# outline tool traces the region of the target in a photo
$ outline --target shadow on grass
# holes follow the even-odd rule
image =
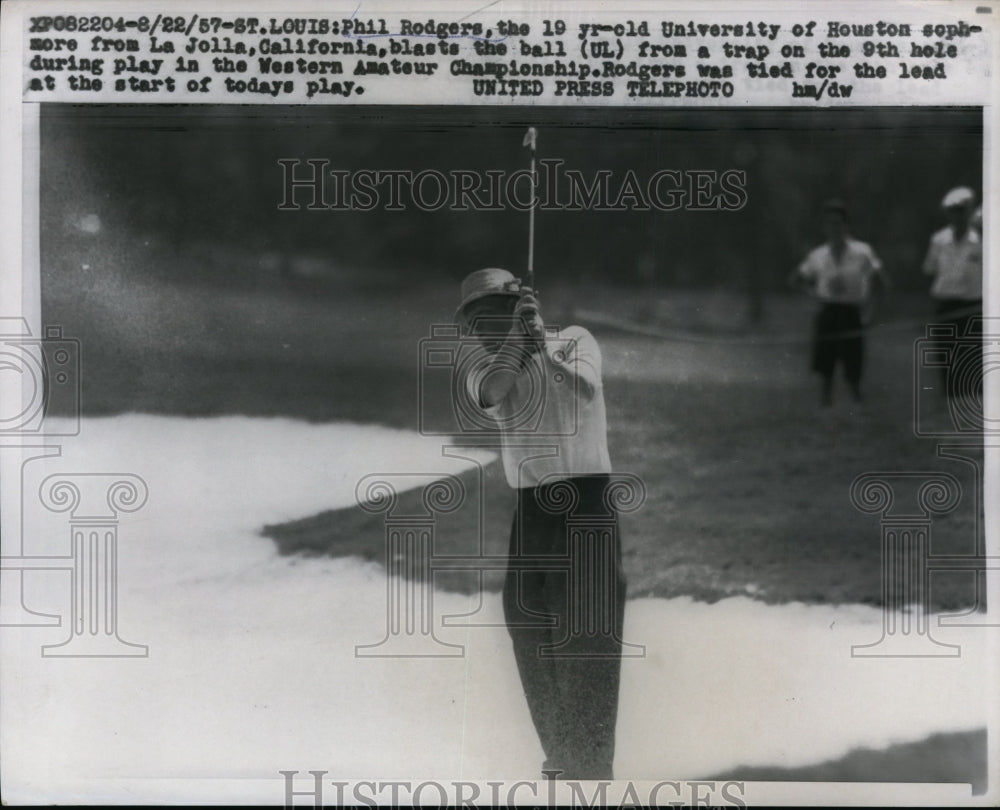
[[[482,520],[478,506],[481,488],[479,470],[472,470],[458,475],[465,487],[466,497],[463,506],[454,512],[436,516],[432,553],[443,556],[499,556],[508,553],[509,529],[515,502],[513,492],[506,487],[500,463],[494,462],[484,467],[483,476],[486,482]],[[273,540],[282,554],[295,554],[335,556],[353,556],[386,565],[386,552],[384,515],[368,513],[357,506],[343,509],[326,511],[305,519],[264,527],[263,534]],[[444,590],[471,595],[480,593],[480,580],[474,571],[437,571],[434,576],[435,586]],[[393,515],[425,515],[420,488],[399,493]],[[503,586],[504,570],[483,570],[481,588],[488,592],[499,592]]]

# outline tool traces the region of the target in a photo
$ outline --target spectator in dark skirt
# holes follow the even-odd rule
[[[863,399],[861,386],[865,356],[865,326],[867,307],[874,290],[888,287],[880,261],[868,244],[850,237],[848,230],[848,213],[845,204],[838,200],[830,200],[824,208],[825,243],[810,252],[792,276],[798,285],[808,288],[820,303],[814,324],[811,368],[821,376],[821,401],[824,406],[832,405],[834,375],[840,364],[853,396],[858,403]]]

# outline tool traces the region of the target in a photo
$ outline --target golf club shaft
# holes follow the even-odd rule
[[[533,263],[534,253],[535,216],[537,186],[536,167],[536,144],[537,132],[534,127],[530,127],[524,141],[530,146],[531,153],[530,170],[532,185],[532,202],[529,211],[529,223],[527,273],[527,285],[533,292],[535,289],[534,262]]]

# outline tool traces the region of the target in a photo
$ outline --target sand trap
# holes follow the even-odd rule
[[[149,504],[120,521],[120,635],[150,648],[148,659],[42,659],[39,647],[65,639],[66,628],[4,628],[0,633],[4,670],[0,685],[0,759],[7,802],[282,802],[281,769],[325,769],[334,778],[536,779],[542,756],[523,702],[505,629],[500,626],[443,628],[440,639],[465,646],[465,657],[449,659],[357,659],[354,645],[376,642],[385,635],[386,580],[381,566],[348,559],[280,558],[260,527],[352,504],[357,480],[369,472],[461,472],[462,463],[442,457],[440,443],[408,432],[365,426],[236,417],[196,419],[131,415],[85,420],[81,436],[65,441],[61,458],[33,461],[24,468],[27,503],[50,472],[134,471],[149,483]],[[771,606],[738,597],[710,605],[684,600],[631,600],[626,618],[626,640],[646,645],[646,656],[624,661],[616,772],[621,779],[700,778],[740,765],[805,765],[841,756],[856,746],[880,746],[984,726],[988,713],[986,630],[934,628],[937,639],[962,646],[962,657],[949,659],[852,659],[850,645],[875,641],[881,633],[881,611],[865,606]],[[25,553],[66,553],[66,517],[28,508]],[[68,575],[36,571],[26,576],[26,599],[32,608],[68,615]],[[461,594],[435,594],[435,615],[469,612],[477,601]],[[499,596],[487,595],[473,621],[485,625],[501,623]]]

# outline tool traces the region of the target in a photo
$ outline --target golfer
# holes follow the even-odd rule
[[[793,280],[810,288],[820,304],[814,323],[812,369],[821,375],[821,401],[824,406],[832,405],[834,375],[838,365],[842,365],[845,377],[855,401],[862,402],[861,386],[865,348],[864,334],[866,309],[874,288],[884,290],[888,287],[879,259],[868,244],[851,238],[848,232],[848,211],[841,200],[829,200],[824,207],[825,243],[811,251],[793,275]]]
[[[508,271],[493,268],[476,271],[463,281],[457,318],[483,349],[482,359],[464,381],[469,398],[499,424],[502,461],[508,485],[516,491],[517,503],[510,534],[510,552],[503,594],[504,614],[527,704],[546,758],[541,770],[551,779],[611,779],[620,676],[622,627],[626,587],[622,571],[619,533],[613,530],[601,548],[569,541],[567,518],[617,522],[617,515],[606,495],[611,473],[599,349],[593,335],[579,326],[552,333],[543,324],[538,299]],[[567,489],[575,506],[565,510]],[[585,570],[589,576],[571,577],[569,572]]]
[[[949,224],[933,234],[923,266],[924,273],[933,277],[930,293],[936,304],[936,313],[942,322],[953,325],[956,340],[962,341],[963,348],[971,348],[976,353],[973,358],[962,355],[961,365],[966,368],[982,368],[982,346],[961,338],[967,337],[974,320],[982,317],[982,241],[980,231],[973,227],[975,196],[969,187],[957,187],[948,192],[940,204]],[[974,396],[982,392],[982,373],[971,375],[956,373],[944,368],[946,396],[950,399],[960,396]],[[957,351],[951,353],[953,361],[960,356]]]

